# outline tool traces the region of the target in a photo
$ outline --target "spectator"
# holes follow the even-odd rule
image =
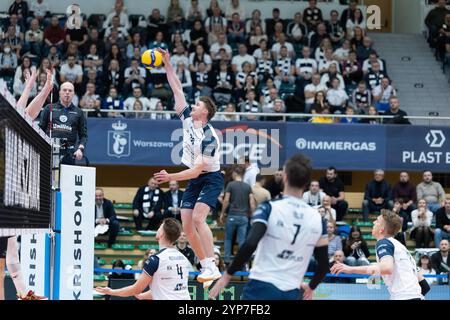
[[[282,99],[276,99],[273,104],[273,109],[269,112],[274,113],[279,113],[277,114],[285,113],[286,109],[284,102]],[[274,116],[270,115],[265,117],[265,121],[285,121],[285,117],[283,116]]]
[[[307,192],[303,193],[303,199],[309,206],[314,207],[318,207],[322,205],[323,201],[323,198],[327,195],[322,191],[320,189],[319,181],[315,180],[314,180],[310,182],[309,189]]]
[[[111,86],[109,90],[109,95],[103,100],[102,109],[103,110],[112,110],[108,114],[107,113],[108,117],[124,117],[122,116],[124,115],[119,112],[124,110],[124,106],[123,99],[118,95],[117,88],[112,86]]]
[[[330,88],[332,87],[331,80],[335,78],[339,80],[339,84],[338,88],[341,90],[345,90],[345,82],[341,74],[339,73],[338,69],[338,65],[335,61],[334,63],[331,63],[329,67],[327,72],[322,75],[321,80],[321,84]]]
[[[206,17],[206,13],[204,8],[200,5],[198,0],[191,0],[190,5],[189,5],[187,10],[186,11],[186,17],[187,26],[190,30],[192,26],[193,26],[196,21],[203,21]]]
[[[24,56],[22,59],[21,65],[18,66],[15,71],[14,80],[16,81],[23,77],[23,73],[25,69],[28,69],[31,73],[32,69],[34,71],[36,71],[36,67],[32,65],[32,61],[31,60],[28,56]]]
[[[316,106],[313,106],[311,110],[311,114],[316,114],[329,115],[330,113],[330,108],[326,104],[322,109],[318,108],[316,110]],[[314,117],[309,121],[312,123],[334,123],[334,118],[332,117]],[[318,94],[320,93],[319,91]]]
[[[373,89],[381,84],[381,80],[386,77],[388,75],[380,70],[380,66],[378,62],[372,64],[372,70],[365,76],[365,80],[368,87],[368,89],[372,91]]]
[[[314,47],[315,56],[315,60],[316,60],[318,64],[322,61],[325,60],[325,52],[327,49],[333,50],[331,42],[332,41],[328,38],[323,38],[325,39],[321,40],[320,45],[316,47]]]
[[[383,60],[379,59],[377,53],[375,52],[371,52],[369,55],[368,59],[364,60],[362,68],[362,69],[365,75],[366,74],[372,69],[372,64],[376,62],[380,65],[380,69],[381,71],[385,71],[385,66]]]
[[[443,238],[444,239],[450,240],[450,198],[446,198],[444,202],[444,206],[438,210],[436,212],[436,228],[434,232],[434,239],[435,245],[437,248]]]
[[[134,279],[134,275],[132,273],[116,272],[110,272],[109,276],[107,277],[110,279]],[[125,270],[130,270],[132,269],[130,265],[125,265],[123,261],[120,259],[116,260],[115,260],[112,265],[112,269]]]
[[[170,114],[165,112],[159,113],[153,113],[153,111],[150,115],[150,119],[155,120],[169,120],[171,119],[171,115]],[[162,101],[158,101],[160,102],[157,102],[155,111],[166,111],[166,107],[164,105]]]
[[[258,82],[265,82],[270,78],[272,79],[274,74],[273,61],[271,60],[271,56],[270,52],[267,50],[262,52],[262,56],[257,62],[256,74],[257,76]],[[262,40],[262,43],[266,41]]]
[[[146,45],[142,45],[141,39],[141,35],[139,32],[135,32],[132,36],[132,42],[129,43],[127,47],[126,54],[127,58],[131,61],[134,55],[134,50],[138,50],[140,55],[142,55],[147,49]]]
[[[106,113],[102,113],[100,112],[101,100],[100,96],[96,93],[96,88],[95,84],[91,83],[87,83],[86,87],[86,91],[82,97],[80,101],[79,106],[81,109],[94,109],[96,110],[88,113],[88,117],[106,117]]]
[[[301,91],[303,91],[305,86],[311,82],[313,76],[317,71],[317,62],[311,58],[311,49],[307,46],[302,47],[302,56],[297,59],[295,64],[296,68],[297,80],[297,84],[301,86]]]
[[[408,213],[415,209],[415,203],[417,202],[416,187],[411,183],[409,175],[406,171],[400,172],[399,181],[393,186],[392,193],[392,199],[402,199],[404,206]]]
[[[346,109],[347,102],[349,98],[346,92],[341,88],[340,87],[340,80],[337,78],[332,78],[330,79],[331,87],[327,92],[327,101],[330,107],[332,113],[341,112],[339,113],[344,113]]]
[[[264,187],[265,185],[265,181],[266,181],[264,176],[260,174],[256,174],[256,181],[253,187],[252,186],[252,191],[255,201],[255,206],[257,207],[262,203],[266,201],[270,201],[271,199],[271,195],[269,191]]]
[[[64,43],[65,37],[65,33],[64,29],[60,27],[58,17],[56,16],[52,16],[51,20],[51,24],[44,29],[44,41],[46,45],[46,47],[44,47],[44,54],[48,53],[51,46],[56,46],[59,52],[63,51],[62,50],[62,47]]]
[[[190,43],[189,50],[190,52],[194,51],[197,45],[202,45],[203,47],[207,47],[208,45],[208,35],[205,30],[205,29],[201,20],[195,20],[193,23],[193,27],[190,32]],[[231,47],[230,49],[230,61],[231,59]],[[211,54],[213,57],[214,60],[214,56],[211,51]]]
[[[311,114],[316,113],[317,113],[321,114],[323,110],[328,109],[327,115],[328,114],[331,112],[329,110],[330,108],[326,100],[326,97],[324,91],[318,91],[315,96],[313,105],[312,106],[310,109]]]
[[[227,216],[225,230],[224,251],[225,249],[224,262],[227,264],[231,262],[232,240],[233,233],[237,231],[237,242],[239,247],[241,248],[246,238],[248,223],[248,219],[255,210],[255,201],[253,196],[251,187],[242,181],[244,172],[243,168],[238,166],[234,170],[232,174],[234,180],[226,186],[221,215],[220,216],[220,220],[222,224],[225,222],[225,212],[227,212]]]
[[[109,87],[113,86],[118,89],[120,88],[123,89],[123,74],[120,69],[119,62],[119,61],[115,59],[111,59],[109,63],[108,68],[104,74],[104,81],[105,87]]]
[[[266,22],[266,32],[269,38],[272,38],[275,32],[275,26],[277,23],[281,23],[282,28],[282,32],[284,32],[284,28],[285,24],[284,20],[281,18],[280,17],[280,11],[278,8],[274,8],[272,11],[272,18],[267,19]]]
[[[15,0],[11,5],[8,10],[9,15],[16,15],[18,20],[18,23],[24,28],[26,24],[28,16],[29,16],[29,9],[27,1],[19,0]]]
[[[357,88],[352,92],[352,100],[351,102],[352,106],[356,108],[358,114],[368,114],[368,110],[371,104],[371,94],[369,90],[367,90],[366,84],[364,81],[360,81]]]
[[[354,36],[355,32],[355,27],[358,27],[365,31],[366,27],[366,23],[364,19],[364,15],[360,9],[356,9],[353,14],[353,16],[348,19],[346,23],[347,37],[350,39]]]
[[[96,87],[96,91],[99,95],[103,96],[105,93],[106,88],[105,88],[101,78],[98,75],[97,77],[98,74],[96,70],[92,68],[91,68],[87,70],[87,77],[85,77],[85,80],[83,85],[84,89],[88,83],[91,83],[95,85]]]
[[[280,22],[277,22],[275,25],[274,29],[274,33],[271,38],[270,36],[269,39],[269,45],[271,45],[271,47],[274,43],[279,42],[279,39],[281,35],[284,35],[284,31],[285,29],[284,25]]]
[[[212,45],[210,49],[211,56],[214,61],[218,60],[221,58],[220,54],[220,50],[223,49],[225,50],[227,60],[231,61],[232,57],[232,50],[231,46],[227,44],[227,40],[226,35],[224,32],[218,34],[218,41],[213,44]]]
[[[247,18],[246,17],[245,10],[244,6],[241,5],[239,0],[230,0],[230,4],[227,6],[226,10],[225,15],[228,20],[232,20],[232,18],[233,14],[237,13],[243,19]]]
[[[368,257],[371,256],[367,246],[366,241],[362,237],[361,229],[357,226],[352,226],[350,230],[349,236],[345,243],[343,250],[346,257],[345,262],[347,265],[354,266],[362,266],[369,265]]]
[[[7,43],[3,45],[3,52],[0,53],[0,76],[5,77],[13,77],[15,74],[17,66],[17,56],[15,52],[11,50],[11,46]]]
[[[327,90],[327,86],[321,83],[321,78],[320,74],[316,73],[312,75],[312,83],[305,86],[304,90],[305,102],[305,112],[309,112],[315,101],[316,94],[319,92],[325,93]]]
[[[235,94],[236,94],[235,98],[239,101],[245,97],[249,90],[256,90],[257,80],[256,72],[251,71],[251,66],[249,62],[244,62],[242,66],[242,71],[237,73],[235,79]]]
[[[179,63],[177,62],[182,62],[187,70],[189,66],[189,59],[186,55],[185,48],[183,44],[180,44],[176,46],[171,57],[171,63],[172,65],[176,65]]]
[[[148,29],[147,27],[148,39],[146,39],[151,41],[155,39],[157,33],[160,32],[166,33],[167,31],[167,26],[165,17],[161,14],[159,9],[155,8],[156,9],[153,9],[151,14],[148,18]]]
[[[119,22],[118,26],[127,30],[130,28],[129,18],[124,7],[123,1],[116,1],[114,5],[114,9],[113,10],[107,17],[103,24],[103,29],[107,29],[114,25],[115,16],[119,18]]]
[[[317,61],[318,61],[323,58],[323,49],[322,52],[322,56],[318,56],[318,53],[316,49],[320,47],[323,48],[326,44],[326,48],[331,48],[332,50],[332,45],[330,37],[327,33],[326,30],[326,26],[324,23],[320,23],[317,27],[317,31],[313,33],[310,37],[310,39],[309,44],[313,51],[315,51],[315,57]]]
[[[344,83],[347,85],[352,86],[358,84],[363,78],[363,73],[361,69],[361,66],[357,59],[357,56],[355,51],[350,51],[349,54],[348,59],[342,62],[342,74],[345,81]]]
[[[169,181],[169,189],[164,195],[165,199],[164,200],[164,218],[175,218],[181,222],[181,213],[180,215],[181,207],[181,203],[183,195],[183,191],[179,189],[179,185],[177,181]]]
[[[224,272],[225,270],[225,266],[224,261],[218,250],[215,250],[215,263],[220,272]]]
[[[156,249],[152,248],[150,248],[146,250],[144,254],[143,259],[139,260],[137,265],[137,269],[142,271],[144,266],[144,264],[150,256],[157,254],[157,253]],[[135,279],[138,280],[140,276],[140,274],[139,273],[135,273]],[[180,251],[181,253],[181,250]]]
[[[426,200],[422,198],[418,200],[418,208],[412,211],[411,215],[413,226],[410,237],[416,240],[416,248],[429,248],[432,237],[431,224],[433,216],[433,213],[427,209],[427,204]]]
[[[132,90],[136,87],[142,87],[145,85],[146,73],[145,69],[143,67],[139,66],[139,61],[133,57],[130,67],[126,68],[124,72],[124,77],[125,81],[124,81],[126,92],[128,92]]]
[[[345,39],[342,43],[342,45],[337,47],[334,52],[333,55],[333,59],[334,59],[340,63],[343,64],[347,59],[348,61],[351,49],[350,41],[347,39]]]
[[[102,57],[105,57],[106,52],[105,47],[105,42],[101,39],[99,37],[99,32],[97,28],[91,28],[88,36],[88,40],[85,43],[83,50],[84,53],[89,52],[89,49],[93,43],[94,44],[96,45],[98,54]]]
[[[177,241],[176,244],[176,248],[188,259],[192,266],[196,265],[195,264],[195,259],[196,257],[194,252],[190,246],[189,246],[185,232],[181,232],[180,236]]]
[[[428,209],[435,214],[440,207],[444,206],[445,200],[446,195],[444,190],[439,182],[434,182],[433,179],[432,172],[429,170],[425,170],[423,173],[423,181],[417,185],[416,190],[418,199],[425,199],[428,205]]]
[[[236,73],[238,72],[242,72],[244,62],[245,62],[249,63],[250,67],[250,71],[254,70],[256,66],[256,63],[255,58],[247,53],[247,46],[244,44],[239,44],[239,54],[233,57],[232,60],[232,71]]]
[[[331,221],[335,222],[336,220],[336,211],[335,209],[331,207],[331,197],[327,195],[325,195],[322,200],[322,206],[321,206],[325,211],[325,215],[323,216],[327,221]]]
[[[256,177],[260,172],[260,170],[257,164],[257,162],[253,161],[250,160],[249,156],[245,156],[244,158],[244,162],[245,172],[243,176],[243,182],[247,183],[252,189],[256,182]]]
[[[303,14],[306,25],[307,23],[308,30],[313,30],[315,31],[318,25],[318,24],[323,22],[323,18],[321,9],[317,7],[317,0],[309,0],[309,6],[304,10]]]
[[[31,3],[30,7],[29,16],[30,17],[37,19],[40,25],[48,25],[50,21],[51,13],[51,9],[49,4],[43,0],[35,0]]]
[[[158,31],[155,36],[154,40],[149,43],[148,48],[148,49],[161,48],[165,50],[168,50],[168,46],[166,42],[165,41],[164,33],[162,31]]]
[[[390,109],[385,112],[386,117],[387,116],[394,116],[394,118],[392,119],[384,119],[384,123],[389,124],[411,124],[409,120],[404,117],[407,117],[407,113],[399,108],[399,102],[397,97],[393,96],[389,99],[390,105]]]
[[[232,15],[232,19],[228,23],[227,31],[228,35],[228,42],[232,44],[240,43],[244,43],[246,39],[245,38],[245,26],[244,22],[240,19],[239,13],[233,13]]]
[[[136,112],[131,113],[127,113],[126,116],[127,118],[138,119],[149,119],[150,117],[149,113],[143,112],[141,111],[145,111],[144,108],[143,103],[140,99],[136,99],[131,107],[130,111],[131,110]],[[155,109],[156,111],[156,106]]]
[[[210,55],[206,53],[202,45],[197,45],[196,50],[196,51],[191,53],[189,56],[189,68],[190,72],[194,73],[199,71],[199,64],[202,63],[204,64],[206,69],[201,72],[205,72],[209,73],[212,69],[212,60]]]
[[[321,59],[318,63],[318,67],[319,73],[323,74],[329,71],[330,66],[333,64],[337,65],[336,66],[338,71],[340,72],[340,66],[338,61],[334,60],[333,53],[333,49],[331,48],[328,48],[324,49],[324,54],[323,59]]]
[[[345,110],[345,114],[349,117],[345,117],[340,119],[340,123],[344,123],[348,124],[355,123],[359,123],[359,122],[358,118],[352,117],[350,117],[355,115],[355,109],[351,106],[347,106]]]
[[[431,260],[433,268],[436,270],[436,274],[444,275],[445,274],[447,275],[447,279],[440,280],[439,283],[442,284],[446,283],[449,284],[448,279],[450,275],[450,269],[449,246],[449,240],[444,239],[440,241],[439,247],[439,251],[435,253],[431,256]]]
[[[266,31],[266,25],[261,16],[261,11],[257,9],[256,9],[252,11],[252,15],[250,19],[248,19],[245,26],[245,30],[246,34],[252,36],[256,35],[256,31],[257,27],[261,28],[261,34],[265,35],[267,38]]]
[[[239,121],[239,117],[240,116],[231,114],[232,115],[220,115],[216,114],[215,118],[213,118],[214,120],[219,121]],[[224,108],[223,112],[235,113],[236,111],[236,109],[235,104],[230,102],[229,104],[228,102]]]
[[[402,223],[402,227],[400,231],[396,234],[394,238],[396,239],[404,245],[406,246],[406,232],[408,228],[408,222],[410,219],[410,215],[407,210],[407,207],[402,198],[394,198],[394,205],[392,209],[392,212],[394,212],[399,215],[400,218]]]
[[[262,108],[260,104],[255,100],[256,98],[256,94],[254,90],[250,90],[246,95],[247,100],[244,101],[240,103],[239,108],[240,106],[240,112],[245,112],[250,114],[244,118],[246,119],[244,120],[250,121],[254,120],[258,120],[260,118],[255,114],[258,114],[262,112]]]
[[[221,15],[221,11],[220,7],[217,6],[212,9],[213,13],[213,15],[209,17],[205,20],[205,29],[208,34],[208,42],[211,46],[218,39],[218,35],[226,32],[227,24],[227,20]]]
[[[61,62],[62,59],[60,54],[56,46],[51,46],[49,50],[49,52],[47,58],[50,60],[52,68],[55,69],[59,69]]]
[[[349,6],[348,8],[344,9],[341,15],[340,22],[342,28],[346,28],[347,22],[348,20],[353,18],[354,17],[354,13],[357,8],[358,4],[358,0],[351,0],[348,2]]]
[[[372,48],[373,42],[370,37],[365,36],[363,39],[362,44],[357,47],[356,50],[358,61],[361,63],[368,59],[371,54],[376,54],[376,51]],[[386,71],[381,69],[381,64],[380,66],[380,70],[384,71]],[[384,62],[383,64],[383,69],[384,67]]]
[[[77,45],[77,49],[78,47],[82,48],[88,40],[88,32],[87,28],[82,25],[80,29],[76,29],[76,28],[72,29],[66,28],[66,35],[65,40],[66,44],[70,44],[72,43]],[[106,35],[105,38],[107,38]]]
[[[219,65],[219,69],[215,75],[214,82],[215,86],[214,87],[213,94],[214,98],[218,104],[226,104],[230,102],[233,87],[233,83],[235,82],[234,74],[228,69],[228,65],[225,61],[221,61]]]
[[[142,90],[140,87],[136,87],[134,88],[133,89],[133,96],[128,98],[124,101],[124,109],[127,110],[133,110],[134,102],[139,99],[140,101],[143,105],[143,110],[146,111],[154,110],[156,109],[156,105],[159,100],[160,99],[154,98],[148,99],[148,98],[142,95]]]
[[[446,0],[438,0],[435,8],[430,11],[427,15],[425,19],[425,23],[428,28],[429,36],[428,40],[431,46],[435,46],[439,32],[441,27],[445,21],[445,15],[450,12],[446,7]]]
[[[280,168],[273,174],[273,179],[268,181],[267,186],[267,190],[269,190],[271,197],[272,200],[278,198],[282,197],[283,187],[283,170],[284,169]]]
[[[420,256],[420,259],[417,264],[418,268],[418,271],[423,274],[430,275],[436,275],[436,272],[432,266],[431,260],[428,254],[426,253],[425,253]],[[432,277],[428,277],[424,279],[429,283],[427,284],[432,285],[437,284],[436,278]]]
[[[327,223],[328,245],[328,254],[330,262],[331,263],[335,254],[339,252],[339,251],[342,252],[342,260],[344,260],[344,255],[342,251],[342,240],[340,236],[336,234],[336,225],[334,222],[328,221]]]
[[[67,63],[66,63],[61,66],[60,75],[60,82],[62,83],[66,82],[70,82],[75,85],[76,91],[78,91],[81,84],[83,80],[83,71],[81,65],[77,64],[76,63],[76,57],[73,55],[69,55],[67,58]],[[78,90],[77,89],[78,86]]]
[[[118,219],[117,219],[115,210],[112,202],[104,197],[104,192],[102,188],[97,187],[95,191],[95,227],[107,225],[108,229],[107,231],[109,235],[108,242],[109,249],[115,242],[117,236],[119,232],[120,226]]]
[[[281,33],[278,38],[276,43],[274,43],[271,49],[272,56],[273,60],[276,60],[281,58],[281,53],[282,47],[286,47],[288,55],[289,58],[293,58],[295,56],[295,52],[294,48],[292,44],[286,41],[286,37],[284,33]]]
[[[369,213],[379,212],[383,209],[391,209],[393,206],[393,202],[391,198],[391,188],[388,182],[384,178],[384,171],[378,168],[374,173],[374,179],[366,185],[364,198],[363,205],[363,215],[364,221],[368,221]]]
[[[193,85],[191,75],[189,71],[188,72],[187,67],[183,61],[180,61],[176,63],[177,69],[176,68],[176,73],[182,85],[183,90],[186,95],[187,99],[188,100],[192,99],[193,95]]]
[[[329,34],[332,43],[334,48],[336,48],[340,46],[345,38],[346,33],[346,29],[345,29],[340,25],[339,16],[339,12],[336,10],[332,10],[330,13],[330,20],[326,22],[327,30],[327,34]]]
[[[19,36],[17,36],[15,30],[16,30],[14,26],[10,25],[7,29],[7,32],[5,32],[4,38],[2,42],[2,45],[8,44],[17,57],[20,58],[21,56],[21,51],[23,47],[23,42]]]
[[[360,123],[373,124],[381,124],[381,119],[377,118],[363,118],[359,120]],[[370,106],[368,110],[368,115],[371,116],[378,116],[378,112],[376,108],[374,106]]]
[[[41,49],[43,41],[43,33],[39,28],[39,23],[37,19],[32,19],[30,25],[30,29],[25,33],[25,37],[24,52],[31,57],[40,57],[41,55]]]
[[[85,56],[83,63],[85,70],[85,71],[89,69],[93,69],[100,75],[102,74],[103,70],[103,59],[100,54],[99,54],[97,49],[97,45],[93,43],[90,47],[89,49],[89,53]]]
[[[185,25],[185,18],[184,20],[185,14],[183,8],[179,5],[179,0],[170,0],[170,2],[167,13],[167,21],[169,25],[172,32],[172,33],[176,30],[181,30],[184,32],[185,28],[184,23]]]
[[[25,89],[26,83],[26,72],[31,73],[30,69],[28,69],[24,68],[20,77],[14,79],[13,88],[13,92],[16,99],[19,99]],[[37,89],[36,82],[35,82],[29,94],[30,99],[35,97],[37,93]]]
[[[194,96],[194,100],[201,96],[211,96],[213,83],[213,78],[212,74],[208,72],[206,64],[202,61],[197,64],[196,71],[192,73],[192,84]]]
[[[354,34],[352,38],[350,40],[351,46],[353,51],[357,52],[359,48],[359,47],[363,46],[363,40],[365,36],[365,34],[364,30],[359,27],[355,27],[354,30]]]
[[[391,104],[390,101],[391,97],[396,96],[396,89],[390,84],[390,80],[388,77],[384,77],[381,79],[381,83],[372,90],[373,99],[375,103],[375,106],[380,114],[385,114],[388,110]],[[398,103],[396,113],[398,114]]]
[[[275,80],[276,86],[280,88],[291,85],[295,84],[295,69],[294,62],[289,55],[288,50],[286,46],[282,46],[280,49],[280,54],[278,58],[275,62]]]
[[[345,255],[343,251],[341,250],[337,250],[332,257],[330,263],[330,269],[334,264],[338,263],[345,264]],[[353,283],[354,279],[349,278],[337,277],[330,277],[332,278],[327,278],[325,282],[328,283]]]
[[[137,231],[143,229],[142,224],[144,218],[149,220],[146,230],[157,230],[163,218],[161,211],[163,204],[163,198],[164,196],[162,190],[158,186],[157,181],[153,178],[149,178],[147,185],[140,187],[137,192],[134,198],[133,203],[133,216]]]

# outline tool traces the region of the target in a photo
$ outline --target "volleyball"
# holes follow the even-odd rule
[[[147,50],[142,54],[141,59],[142,64],[148,69],[150,70],[151,69],[160,67],[162,64],[163,58],[161,53],[155,49],[149,49],[151,50]]]

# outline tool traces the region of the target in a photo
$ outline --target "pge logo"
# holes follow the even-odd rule
[[[446,140],[446,138],[442,130],[430,130],[427,135],[426,134],[425,140],[430,147],[433,148],[438,148],[442,147]]]

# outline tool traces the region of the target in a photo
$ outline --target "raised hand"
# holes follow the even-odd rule
[[[31,88],[34,84],[36,80],[37,76],[37,72],[35,68],[31,69],[31,75],[30,73],[30,69],[26,69],[25,72],[25,82],[26,86],[27,86]]]
[[[165,50],[161,48],[156,48],[156,51],[160,52],[162,54],[164,65],[166,65],[170,64],[170,54],[168,50]]]
[[[52,73],[51,69],[47,69],[46,72],[47,77],[46,78],[46,82],[44,86],[44,89],[50,93],[53,88],[53,71]]]

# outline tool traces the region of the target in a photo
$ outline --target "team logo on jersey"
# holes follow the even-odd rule
[[[120,121],[112,124],[112,128],[115,130],[108,130],[108,156],[117,157],[117,158],[126,157],[130,156],[131,135],[131,131],[125,131],[127,124]]]
[[[68,121],[68,117],[65,115],[61,115],[59,118],[59,119],[62,123],[66,123]]]
[[[295,256],[293,251],[289,250],[283,250],[279,255],[278,253],[277,257],[282,259],[294,261],[300,262],[303,261],[303,257],[297,256]]]

